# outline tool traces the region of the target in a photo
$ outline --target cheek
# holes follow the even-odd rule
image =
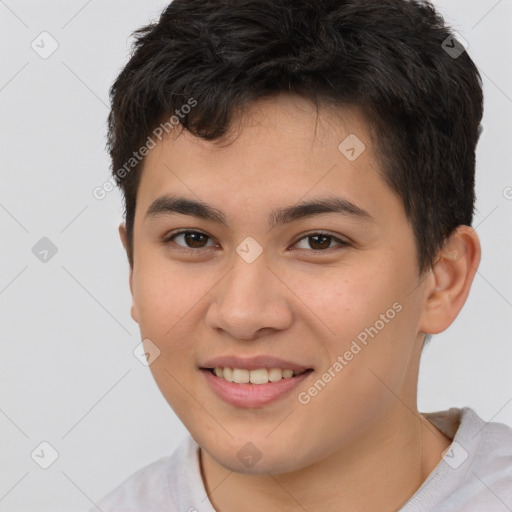
[[[392,299],[393,293],[392,288],[393,284],[382,279],[382,274],[372,271],[368,265],[352,266],[342,266],[338,268],[324,268],[318,267],[314,273],[305,273],[289,272],[282,278],[289,286],[297,299],[296,303],[302,312],[302,320],[309,318],[316,331],[324,333],[326,340],[332,340],[332,344],[342,344],[356,336],[366,326],[373,323],[379,318],[379,314],[383,312],[394,304]]]
[[[139,319],[139,325],[143,336],[164,339],[172,335],[175,328],[187,315],[194,314],[193,306],[199,302],[208,288],[204,286],[198,286],[193,274],[177,267],[161,261],[155,258],[145,260],[141,258],[136,272],[133,277],[133,300]]]
[[[198,274],[193,265],[185,266],[173,265],[168,261],[159,261],[157,257],[145,260],[139,260],[139,271],[135,274],[133,283],[134,303],[137,311],[142,339],[149,339],[160,349],[160,356],[151,366],[151,370],[158,385],[174,389],[174,392],[161,388],[165,396],[174,396],[176,383],[168,374],[181,375],[180,379],[189,378],[195,369],[195,354],[200,337],[198,334],[209,298],[208,294],[218,279],[217,274],[211,272]]]
[[[179,414],[186,414],[187,394],[183,389],[184,382],[191,376],[194,369],[193,345],[190,341],[190,334],[197,323],[195,307],[199,307],[198,301],[205,292],[199,293],[197,287],[187,279],[187,275],[168,264],[159,263],[156,259],[144,261],[139,260],[139,270],[134,276],[133,286],[134,302],[139,318],[139,326],[142,338],[151,340],[159,349],[159,355],[150,366],[150,370],[157,385],[169,404]],[[187,404],[193,409],[193,404]]]
[[[352,379],[359,379],[362,372],[366,374],[358,384],[358,388],[364,395],[366,386],[375,381],[376,377],[369,372],[369,368],[374,368],[376,373],[380,372],[392,381],[397,382],[401,379],[410,357],[416,333],[418,310],[406,293],[407,285],[399,275],[380,264],[379,269],[371,270],[367,267],[336,270],[321,275],[298,278],[289,274],[290,286],[301,300],[300,304],[302,321],[309,317],[310,328],[314,331],[324,350],[326,358],[322,361],[328,369],[341,356],[345,361],[343,375],[337,380]]]

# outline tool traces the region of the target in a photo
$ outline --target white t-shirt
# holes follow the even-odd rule
[[[504,424],[494,422],[486,423],[470,408],[452,408],[447,411],[424,414],[428,419],[452,441],[443,458],[419,489],[398,512],[503,512],[512,511],[512,429]],[[171,456],[164,457],[137,471],[98,503],[101,512],[216,512],[207,496],[200,472],[199,446],[188,434]],[[89,512],[97,512],[98,508],[93,507]]]

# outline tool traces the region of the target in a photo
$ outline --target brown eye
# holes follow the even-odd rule
[[[185,251],[192,252],[200,252],[201,249],[205,249],[216,245],[214,244],[207,245],[211,237],[202,232],[186,230],[182,230],[169,236],[164,239],[164,243],[172,242]],[[324,252],[336,246],[347,246],[350,244],[329,233],[318,232],[314,232],[302,237],[299,241],[294,244],[295,246],[301,243],[305,243],[305,247],[299,247],[300,250],[305,250],[309,252]],[[331,245],[335,241],[335,246]]]
[[[193,231],[182,231],[172,235],[165,240],[166,242],[173,241],[179,246],[188,249],[200,249],[208,246],[205,244],[210,237],[204,233]],[[185,244],[183,245],[174,241],[181,237]]]
[[[325,249],[329,248],[332,238],[333,237],[319,234],[321,235],[317,235],[309,236],[308,238],[310,246],[314,249]],[[313,243],[310,242],[313,240]]]
[[[312,249],[313,251],[322,252],[330,248],[333,241],[336,241],[338,246],[346,246],[349,244],[343,241],[336,237],[328,233],[317,232],[309,234],[300,239],[295,245],[296,245],[306,239],[308,247],[303,247],[299,249]]]

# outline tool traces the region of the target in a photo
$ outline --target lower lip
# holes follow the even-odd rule
[[[244,408],[254,408],[266,405],[282,397],[294,389],[310,375],[313,371],[307,371],[295,377],[283,379],[265,384],[240,384],[227,381],[214,375],[208,370],[200,369],[214,392],[224,401],[234,406]]]

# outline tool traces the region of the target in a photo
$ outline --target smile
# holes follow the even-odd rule
[[[259,385],[266,384],[269,382],[276,382],[284,379],[288,379],[300,375],[306,371],[295,371],[291,369],[271,368],[263,368],[251,370],[225,367],[218,367],[211,369],[209,369],[214,375],[227,381],[240,384],[249,383]]]
[[[239,408],[256,408],[265,406],[287,395],[313,373],[312,368],[300,371],[294,371],[290,369],[270,368],[262,368],[251,370],[244,369],[215,367],[216,368],[200,368],[210,388],[218,398],[229,404]]]

